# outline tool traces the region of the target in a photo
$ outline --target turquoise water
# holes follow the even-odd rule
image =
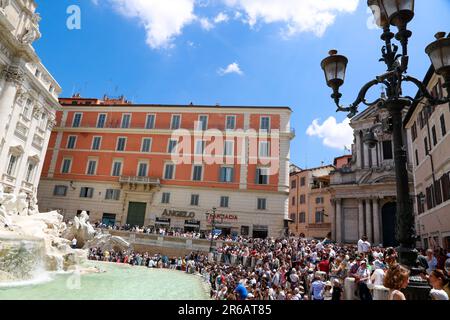
[[[73,274],[51,274],[52,280],[39,284],[14,287],[0,288],[0,300],[208,300],[209,296],[205,285],[199,276],[187,274],[183,272],[159,269],[150,269],[143,267],[132,267],[128,265],[89,262],[89,265],[96,266],[107,272],[77,276]]]

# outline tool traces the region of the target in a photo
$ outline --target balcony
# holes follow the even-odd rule
[[[332,226],[331,223],[317,223],[315,224],[308,224],[308,229],[322,229],[320,230],[325,229],[331,229]]]
[[[33,184],[26,181],[22,181],[22,188],[25,189],[27,190],[25,191],[33,192],[34,188],[34,185]]]
[[[120,184],[123,189],[126,185],[131,190],[136,190],[139,186],[143,186],[145,190],[149,189],[150,190],[153,188],[158,188],[160,185],[160,179],[158,178],[151,177],[129,176],[122,176],[118,179]]]

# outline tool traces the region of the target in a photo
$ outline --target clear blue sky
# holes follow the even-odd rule
[[[378,61],[382,43],[378,40],[381,31],[367,28],[369,16],[364,0],[328,0],[331,6],[325,10],[316,8],[312,0],[138,0],[37,0],[38,10],[42,17],[41,26],[42,37],[34,46],[46,66],[63,88],[63,97],[79,91],[85,97],[101,97],[105,94],[125,96],[137,103],[198,104],[249,105],[287,105],[293,109],[292,125],[296,130],[297,136],[291,145],[292,161],[302,167],[312,167],[331,162],[335,156],[341,155],[346,151],[325,145],[323,140],[327,138],[329,144],[340,146],[345,125],[335,126],[329,121],[323,137],[306,135],[306,131],[316,118],[319,126],[330,117],[336,117],[338,124],[346,118],[345,114],[336,114],[319,64],[330,48],[336,48],[350,59],[346,83],[343,89],[345,103],[350,103],[362,85],[385,69]],[[437,31],[450,31],[450,0],[433,0],[429,1],[416,1],[416,17],[410,27],[414,33],[410,46],[411,64],[409,72],[422,80],[430,63],[423,50]],[[81,30],[70,30],[66,27],[67,9],[71,4],[81,7]],[[265,5],[255,7],[259,2]]]

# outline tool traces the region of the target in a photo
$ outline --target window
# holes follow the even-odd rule
[[[195,146],[195,154],[198,155],[203,155],[204,151],[205,151],[206,141],[198,140],[197,139]]]
[[[296,180],[292,180],[291,183],[291,189],[296,189]]]
[[[95,175],[96,173],[97,164],[97,160],[88,160],[87,173],[87,175]]]
[[[191,195],[191,201],[190,205],[193,206],[198,206],[199,204],[199,195],[193,195],[195,194]]]
[[[19,162],[19,156],[12,154],[9,158],[8,168],[6,171],[6,173],[10,176],[14,175],[14,173],[16,170],[17,162]]]
[[[142,162],[138,164],[138,176],[141,177],[146,177],[148,172],[148,164],[143,162]]]
[[[73,120],[72,127],[76,128],[80,127],[82,119],[82,113],[75,113],[74,116]]]
[[[73,160],[69,159],[63,159],[63,162],[61,171],[63,174],[67,174],[70,173],[71,167],[71,161]]]
[[[438,141],[437,140],[437,135],[436,128],[434,125],[431,130],[432,130],[433,146],[436,146]]]
[[[36,166],[34,163],[30,163],[30,161],[27,166],[27,170],[26,174],[25,179],[26,182],[31,183],[32,180],[34,176],[34,173]]]
[[[266,168],[258,168],[256,172],[256,184],[263,185],[268,185],[269,183],[268,169]]]
[[[114,161],[112,167],[112,176],[117,177],[121,175],[122,167],[122,162],[120,161]]]
[[[155,127],[155,115],[153,114],[148,114],[146,118],[146,129],[154,129]]]
[[[301,212],[299,215],[299,223],[306,223],[306,216],[305,212]]]
[[[100,150],[101,146],[102,137],[101,137],[95,136],[97,137],[93,137],[92,146],[92,150]]]
[[[234,130],[236,127],[236,116],[227,116],[226,119],[226,130]]]
[[[449,200],[450,200],[450,173],[447,173],[443,175],[440,180],[442,185],[443,195],[442,193],[443,201],[445,202]]]
[[[315,218],[316,224],[324,223],[324,211],[317,211],[315,215]]]
[[[220,182],[229,183],[233,182],[234,168],[230,167],[221,167],[220,172]]]
[[[105,200],[116,200],[116,201],[120,199],[120,195],[121,191],[120,189],[107,189],[106,192],[105,196]]]
[[[290,214],[290,218],[294,224],[295,223],[297,222],[297,218],[296,220],[297,216],[296,213],[292,213]]]
[[[162,196],[162,201],[160,201],[164,204],[169,204],[170,202],[170,193],[163,193]]]
[[[179,115],[173,115],[172,117],[171,124],[171,128],[172,130],[176,130],[180,128],[181,116]]]
[[[202,175],[203,167],[197,165],[193,167],[193,181],[201,181],[202,179]]]
[[[445,137],[446,133],[447,133],[446,128],[445,117],[443,113],[440,117],[440,121],[441,129],[442,137]]]
[[[25,104],[23,108],[23,109],[22,113],[25,118],[28,119],[30,118],[31,107],[32,101],[29,99],[28,99]]]
[[[300,195],[300,204],[305,204],[306,203],[306,199],[305,195]]]
[[[166,180],[170,180],[174,179],[174,177],[175,165],[171,163],[167,163],[165,166],[164,179]]]
[[[296,196],[292,197],[292,202],[291,200],[292,206],[294,206],[296,205],[296,197],[294,197]]]
[[[324,202],[324,198],[322,197],[317,197],[316,200],[316,204],[323,204]]]
[[[428,139],[426,136],[424,139],[424,145],[425,153],[428,157],[429,153],[428,140]]]
[[[125,151],[126,147],[127,138],[121,137],[119,137],[117,141],[117,145],[116,150],[119,151]]]
[[[122,115],[121,128],[128,128],[130,127],[131,115],[129,114],[124,114]]]
[[[443,201],[442,200],[441,180],[439,180],[434,183],[435,198],[436,202],[436,206],[440,205]]]
[[[168,153],[174,153],[176,151],[176,147],[178,142],[177,140],[169,139],[168,146]]]
[[[226,140],[224,144],[224,156],[234,156],[234,141],[228,140]]]
[[[68,139],[67,145],[67,149],[75,149],[77,138],[76,136],[69,136]]]
[[[144,138],[142,139],[141,152],[149,153],[151,150],[152,139],[150,138]]]
[[[384,160],[392,160],[393,158],[393,154],[392,141],[383,141],[382,146],[383,144],[383,152]]]
[[[220,207],[223,208],[228,208],[229,206],[229,197],[227,196],[221,196],[220,201]]]
[[[199,130],[206,131],[208,126],[208,116],[204,115],[200,115],[199,118],[197,125],[197,130]]]
[[[257,201],[257,209],[260,210],[266,210],[267,208],[267,200],[264,198],[258,198]]]
[[[54,188],[53,196],[66,196],[67,194],[67,190],[68,190],[67,186],[60,185],[56,185]]]
[[[304,176],[302,179],[301,177],[300,184],[302,187],[305,186],[306,182],[306,180]]]
[[[414,122],[412,128],[411,127],[412,138],[413,143],[417,138],[417,126],[416,122]]]
[[[259,157],[269,157],[269,142],[267,141],[260,141],[259,144]]]
[[[416,166],[420,165],[419,164],[419,161],[418,150],[415,150],[415,154]]]
[[[106,119],[107,115],[105,114],[99,114],[97,121],[97,128],[104,128],[106,123]]]
[[[270,129],[270,117],[261,117],[260,120],[260,129],[263,130],[269,131]]]
[[[89,187],[82,187],[80,191],[80,198],[93,198],[93,195],[94,189]]]

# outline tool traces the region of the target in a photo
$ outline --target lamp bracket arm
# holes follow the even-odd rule
[[[416,98],[408,97],[406,97],[412,101],[412,102],[417,103],[421,101],[425,98],[429,101],[431,105],[438,105],[448,103],[450,100],[450,98],[440,99],[433,97],[423,82],[411,76],[404,76],[402,81],[410,82],[414,84],[418,87],[419,91],[419,96]]]

